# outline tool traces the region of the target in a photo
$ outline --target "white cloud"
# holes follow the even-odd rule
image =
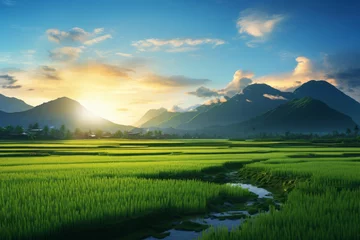
[[[109,39],[113,37],[109,34],[106,34],[108,35],[104,35],[90,40],[84,42],[85,45],[91,45],[99,43],[107,39]]]
[[[133,57],[133,55],[131,54],[119,52],[114,54],[116,54],[116,55],[124,57]]]
[[[135,47],[140,51],[159,51],[176,52],[180,52],[196,50],[195,46],[207,44],[211,45],[214,47],[225,44],[225,41],[220,39],[202,38],[204,39],[193,39],[189,38],[183,39],[178,38],[176,39],[170,39],[166,40],[162,39],[148,39],[136,41],[131,44]]]
[[[102,33],[104,30],[104,28],[98,28],[94,29],[94,31],[95,34],[99,34]]]
[[[59,61],[64,62],[73,61],[77,59],[82,51],[83,47],[61,47],[63,48],[58,48],[51,51],[49,51],[49,57],[54,61]]]
[[[288,100],[282,96],[266,94],[262,95],[266,98],[273,100]]]
[[[265,42],[270,34],[272,33],[279,24],[281,22],[285,19],[285,16],[279,14],[269,15],[265,13],[251,9],[241,12],[240,16],[237,21],[238,32],[243,35],[247,35],[253,38],[251,41],[247,42],[248,47],[255,47],[258,43]]]
[[[262,76],[258,78],[254,79],[254,82],[259,83],[265,83],[279,89],[287,91],[291,91],[295,89],[302,84],[311,80],[326,80],[331,83],[335,83],[326,77],[323,66],[320,65],[316,66],[308,57],[300,56],[295,59],[297,63],[294,69],[288,72],[271,75]]]
[[[56,42],[56,43],[73,42],[79,42],[83,43],[84,42],[91,41],[89,39],[103,32],[105,28],[97,28],[92,31],[94,32],[88,32],[83,29],[78,27],[74,27],[68,31],[62,31],[58,29],[48,29],[46,32],[49,41]],[[104,35],[107,36],[109,35]]]
[[[240,70],[237,70],[234,74],[232,81],[224,88],[222,89],[210,89],[202,86],[192,92],[188,92],[188,94],[198,96],[196,97],[207,98],[213,97],[224,96],[231,97],[238,93],[241,93],[243,89],[249,85],[253,82],[252,79],[254,75],[252,72]]]
[[[227,102],[227,98],[225,97],[219,97],[221,98],[216,98],[208,100],[203,103],[205,105],[209,105],[221,103]]]

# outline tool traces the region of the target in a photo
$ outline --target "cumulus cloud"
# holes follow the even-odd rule
[[[242,91],[242,90],[253,82],[252,79],[254,77],[254,73],[248,71],[238,70],[234,73],[234,75],[232,80],[224,89],[220,90],[220,93],[222,93],[222,95],[228,96],[232,96]]]
[[[113,37],[109,34],[108,34],[106,35],[105,35],[98,37],[95,38],[84,42],[84,44],[89,46],[90,45],[96,44],[106,40],[107,39],[109,39]]]
[[[205,105],[209,105],[221,103],[227,102],[228,98],[229,97],[223,96],[219,98],[210,99],[204,102],[203,104]]]
[[[295,60],[296,64],[293,70],[291,71],[277,74],[262,76],[253,79],[254,82],[259,83],[264,83],[270,85],[275,88],[285,91],[293,91],[302,84],[311,80],[326,80],[331,83],[334,82],[325,77],[325,70],[321,63],[315,63],[308,58],[304,56],[298,56]]]
[[[208,79],[200,79],[192,78],[180,75],[168,76],[164,76],[153,74],[149,74],[140,81],[146,85],[157,88],[157,87],[164,88],[174,88],[192,86],[200,85],[211,81]]]
[[[242,92],[242,90],[253,82],[251,78],[253,78],[254,74],[252,72],[240,70],[237,70],[234,74],[232,81],[224,88],[222,89],[210,89],[203,86],[200,87],[194,91],[186,93],[188,94],[196,96],[202,98],[207,98],[223,96],[231,97],[237,94]]]
[[[59,48],[49,51],[49,55],[50,59],[54,61],[67,62],[77,60],[80,55],[82,52],[82,48],[80,47],[61,47],[63,48]]]
[[[189,38],[183,39],[178,38],[176,39],[156,39],[148,39],[136,41],[131,44],[135,47],[140,51],[157,51],[178,52],[182,52],[196,50],[195,46],[198,46],[206,44],[211,45],[214,47],[225,44],[225,41],[220,39],[202,38],[204,39],[193,39]]]
[[[253,9],[248,9],[241,12],[236,24],[238,29],[239,34],[252,37],[253,39],[246,44],[250,47],[255,47],[259,43],[266,41],[268,37],[275,29],[279,24],[281,22],[285,19],[285,15],[278,14],[270,15],[263,12],[257,11]]]
[[[196,97],[205,98],[216,97],[220,96],[220,95],[217,90],[212,90],[203,86],[200,87],[194,91],[190,92],[188,92],[188,94],[198,96]]]
[[[14,84],[18,81],[15,77],[8,74],[4,74],[6,75],[0,75],[0,83],[4,89],[17,89],[22,87],[23,86],[19,85]]]
[[[191,112],[196,111],[196,108],[200,106],[201,106],[201,104],[197,104],[195,105],[194,105],[187,107],[184,108],[177,105],[172,106],[172,107],[166,110],[169,112]]]

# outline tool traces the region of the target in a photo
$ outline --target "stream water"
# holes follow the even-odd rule
[[[252,215],[245,211],[227,211],[223,212],[213,212],[204,216],[200,216],[192,218],[185,220],[193,222],[207,225],[215,227],[226,226],[229,230],[229,231],[233,228],[240,226],[246,220],[245,218],[233,219],[227,219],[225,218],[242,214],[248,216],[254,216],[259,213],[256,213]],[[199,232],[171,229],[168,230],[163,233],[169,233],[169,235],[161,239],[170,240],[174,240],[197,239],[202,233],[202,231]],[[266,190],[267,189],[260,188],[250,184],[236,183],[227,183],[230,185],[236,187],[241,187],[247,189],[258,196],[258,199],[262,199],[266,198],[271,199],[273,198],[272,193]],[[159,238],[152,237],[148,237],[143,240],[156,240]],[[248,206],[254,204],[254,201],[250,201],[245,204]]]

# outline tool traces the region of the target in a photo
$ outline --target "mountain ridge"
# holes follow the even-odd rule
[[[11,113],[14,112],[19,112],[28,110],[32,108],[34,108],[33,107],[22,100],[14,97],[8,97],[2,94],[0,94],[0,111]]]
[[[26,127],[30,124],[39,123],[40,126],[48,125],[49,126],[59,127],[64,124],[69,129],[74,130],[75,128],[79,128],[83,130],[91,130],[100,129],[106,131],[127,130],[131,130],[135,127],[116,124],[110,121],[93,114],[84,107],[78,102],[67,97],[63,97],[46,102],[26,111],[21,112],[9,113],[4,112],[0,113],[0,122],[1,126],[14,125],[18,125]]]

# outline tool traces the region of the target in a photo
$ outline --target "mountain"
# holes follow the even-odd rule
[[[176,112],[172,112],[166,111],[149,120],[143,124],[142,123],[141,128],[157,127],[159,125],[163,122],[166,121],[172,117],[182,113]]]
[[[27,128],[29,124],[39,123],[40,126],[48,125],[49,126],[59,127],[63,124],[69,129],[74,130],[75,128],[79,128],[83,130],[93,130],[100,129],[106,131],[126,130],[128,131],[134,128],[130,126],[119,125],[97,116],[91,113],[78,102],[68,98],[64,97],[52,101],[44,103],[27,111],[12,113],[0,112],[0,126],[14,125],[20,125]]]
[[[348,128],[353,128],[356,124],[350,117],[338,111],[331,108],[321,101],[308,97],[299,99],[295,99],[279,106],[278,107],[250,120],[244,122],[222,127],[213,127],[208,130],[230,136],[243,136],[257,134],[266,132],[269,133],[283,133],[287,131],[291,132],[314,133],[325,133],[335,131],[335,130],[343,132]]]
[[[145,123],[141,125],[141,127],[146,128],[154,127],[159,128],[176,128],[181,124],[186,123],[192,119],[199,114],[203,113],[203,112],[207,111],[215,106],[220,104],[220,102],[213,102],[215,103],[199,105],[195,107],[195,110],[193,105],[190,109],[194,109],[190,111],[180,112],[174,112],[166,111],[153,118],[149,120]]]
[[[146,112],[146,113],[133,125],[138,127],[142,125],[148,121],[154,118],[167,111],[165,108],[161,108],[159,109],[151,109]]]
[[[28,110],[32,108],[34,108],[23,101],[19,99],[11,97],[3,96],[5,95],[0,94],[0,111],[12,113],[10,112],[19,112]]]
[[[348,96],[331,84],[325,81],[317,81],[313,80],[305,83],[294,91],[294,95],[298,98],[307,97],[311,97],[318,100],[322,101],[328,105],[332,108],[349,116],[353,118],[355,122],[360,123],[360,103]]]
[[[284,103],[293,98],[293,94],[288,92],[282,92],[265,84],[252,84],[245,88],[242,93],[234,96],[227,101],[216,106],[196,116],[188,122],[177,126],[182,129],[199,129],[205,127],[216,125],[228,125],[234,123],[245,121],[268,111]]]

